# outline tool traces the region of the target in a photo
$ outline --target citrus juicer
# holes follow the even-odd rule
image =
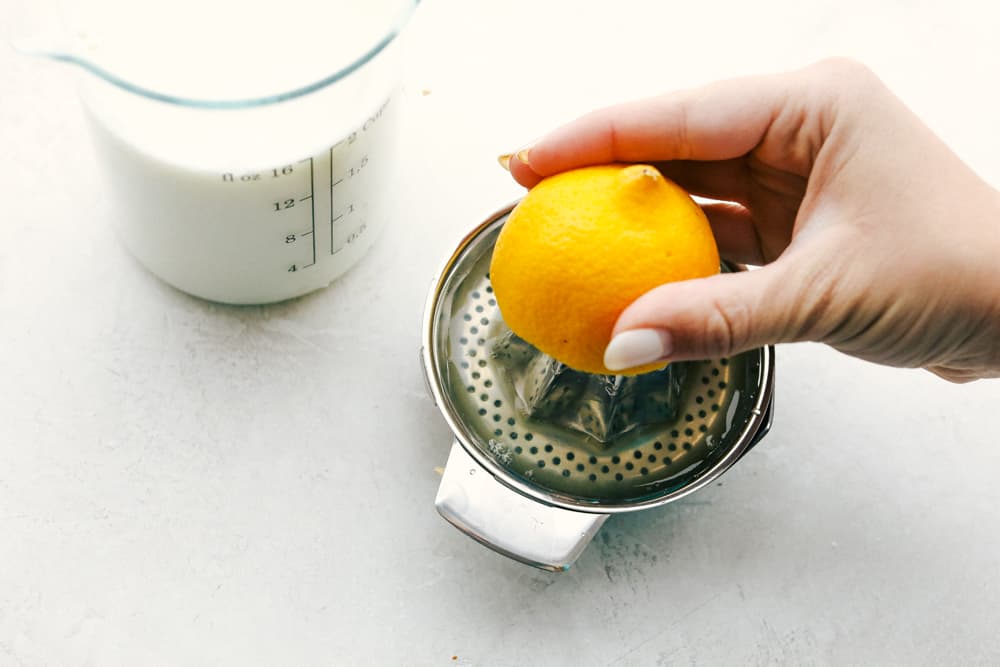
[[[553,571],[567,570],[610,515],[661,506],[702,488],[722,474],[766,434],[771,425],[774,376],[774,347],[760,348],[723,359],[671,364],[662,370],[637,376],[592,375],[571,370],[515,336],[504,323],[490,285],[489,266],[496,239],[513,205],[491,216],[462,240],[432,284],[425,308],[421,359],[429,391],[455,436],[435,502],[439,514],[463,532],[494,550],[529,565]]]

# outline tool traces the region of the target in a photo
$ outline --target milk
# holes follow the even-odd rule
[[[157,15],[110,0],[91,0],[91,18],[112,7],[121,11],[115,21],[136,22],[127,30],[101,30],[100,21],[81,33],[90,43],[85,52],[117,82],[88,75],[82,93],[101,161],[105,165],[114,221],[126,246],[154,274],[183,291],[210,300],[239,304],[264,303],[298,296],[329,284],[366,254],[385,223],[385,202],[389,199],[399,101],[393,96],[399,43],[395,41],[356,70],[336,82],[308,87],[353,64],[391,31],[391,12],[400,2],[367,3],[282,1],[280,11],[270,6],[249,10],[234,3],[178,3],[192,14],[175,10]],[[239,9],[241,20],[222,32],[205,28]],[[306,24],[296,34],[276,28],[294,14]],[[183,32],[193,15],[206,25]],[[271,104],[274,95],[289,98]]]
[[[122,81],[162,94],[198,100],[239,100],[281,93],[319,81],[357,59],[405,21],[414,2],[405,0],[266,0],[258,3],[245,0],[172,0],[161,2],[137,2],[133,0],[61,0],[61,11],[72,52]]]

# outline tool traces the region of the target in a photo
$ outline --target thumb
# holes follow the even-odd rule
[[[638,298],[623,311],[615,326],[612,339],[605,351],[604,364],[611,370],[621,370],[661,360],[678,361],[723,357],[764,345],[789,341],[803,328],[794,321],[796,317],[794,280],[789,280],[780,260],[763,268],[661,285]]]

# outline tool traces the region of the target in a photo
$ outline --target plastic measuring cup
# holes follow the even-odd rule
[[[324,287],[355,264],[369,249],[385,224],[391,190],[398,101],[399,34],[418,0],[284,0],[280,3],[178,0],[167,3],[138,3],[121,0],[86,0],[67,3],[56,13],[64,24],[57,37],[17,48],[82,66],[81,96],[91,124],[100,163],[105,167],[115,225],[129,251],[154,274],[179,289],[204,299],[237,304],[265,303],[291,298]]]

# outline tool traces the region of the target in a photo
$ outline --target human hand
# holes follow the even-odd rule
[[[640,297],[621,314],[606,353],[607,367],[622,369],[660,359],[683,360],[726,356],[762,345],[798,341],[820,341],[859,358],[893,366],[922,367],[956,383],[1000,374],[1000,194],[977,176],[863,65],[833,59],[790,73],[733,80],[599,110],[553,131],[512,158],[508,166],[517,181],[529,188],[547,175],[586,165],[616,162],[650,162],[691,193],[714,201],[703,205],[724,258],[762,268],[664,285]]]

